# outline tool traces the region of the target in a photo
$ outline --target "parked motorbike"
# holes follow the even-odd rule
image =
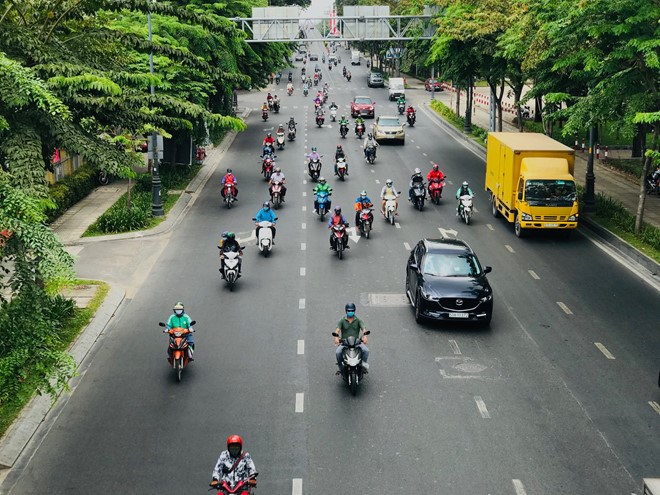
[[[445,183],[446,175],[445,179],[439,180],[441,179],[432,179],[429,184],[429,194],[433,203],[439,205]]]
[[[373,216],[372,209],[370,208],[363,207],[359,215],[359,229],[362,235],[364,235],[367,239],[370,238],[370,233],[372,229],[373,225]]]
[[[181,381],[182,370],[187,367],[190,361],[190,355],[188,343],[188,334],[192,332],[189,329],[176,327],[169,329],[165,323],[159,321],[158,325],[165,328],[162,333],[169,333],[169,344],[168,361],[174,370],[178,381]],[[190,322],[190,326],[193,326],[197,323],[194,320]]]
[[[339,157],[336,164],[337,166],[337,172],[339,180],[344,181],[345,179],[347,165],[344,157]]]
[[[336,120],[337,110],[338,109],[333,107],[333,108],[330,109],[331,117],[332,121],[335,122]]]
[[[352,394],[356,396],[358,383],[363,379],[364,371],[362,364],[362,351],[360,347],[362,339],[351,336],[346,339],[342,340],[341,344],[344,348],[342,355],[342,366],[340,371],[342,377],[347,384]],[[363,335],[369,335],[370,331],[366,330]],[[333,332],[332,335],[338,337],[339,333]]]
[[[424,206],[426,195],[426,189],[423,183],[419,182],[415,182],[413,186],[412,197],[412,202],[414,207],[421,211],[422,211]]]
[[[279,209],[281,205],[282,195],[282,182],[273,182],[271,186],[271,201],[274,209]]]
[[[292,126],[289,126],[288,131],[288,140],[290,141],[294,141],[296,137],[296,128]]]
[[[316,123],[319,128],[323,126],[324,122],[324,115],[322,114],[317,114],[316,117]]]
[[[228,209],[232,209],[231,208],[233,204],[236,200],[234,193],[234,189],[233,184],[226,183],[223,187],[224,192],[223,199]]]
[[[308,162],[308,172],[310,177],[313,182],[316,182],[320,176],[322,164],[319,158],[312,160],[310,159]]]
[[[330,239],[331,249],[336,252],[339,259],[343,259],[344,245],[344,239],[347,235],[346,230],[347,225],[339,223],[341,224],[332,225],[331,232],[332,230]]]
[[[391,198],[387,198],[385,204],[385,216],[386,220],[390,222],[391,225],[394,225],[395,221],[395,217],[397,213],[397,199],[393,197]]]
[[[416,113],[412,112],[414,113],[408,113],[407,118],[407,122],[410,127],[414,127],[414,125],[416,121]]]
[[[356,134],[359,139],[362,139],[364,132],[364,124],[360,124],[362,123],[356,125],[355,132]]]
[[[266,258],[268,257],[272,249],[273,243],[273,234],[271,228],[274,224],[267,221],[257,222],[256,226],[260,227],[258,235],[258,245],[260,250]],[[256,221],[256,217],[252,219]]]
[[[342,138],[346,138],[346,137],[348,130],[348,125],[344,124],[341,124],[340,127],[340,134]]]
[[[278,150],[282,150],[284,148],[285,144],[285,139],[284,132],[278,132],[276,135],[276,142],[278,149]]]
[[[375,146],[368,146],[366,150],[366,158],[369,164],[373,164],[375,160],[376,156],[376,150]]]
[[[229,286],[230,291],[233,291],[234,287],[239,275],[238,273],[240,258],[239,253],[234,251],[223,252],[221,256],[224,256],[224,265],[223,269],[225,281]]]
[[[329,192],[322,191],[316,194],[316,201],[318,205],[317,212],[319,216],[321,221],[324,221],[325,214],[326,214],[330,206]]]
[[[466,225],[469,225],[471,219],[472,213],[473,198],[469,195],[464,195],[459,198],[460,203],[459,204],[459,218],[464,221]]]

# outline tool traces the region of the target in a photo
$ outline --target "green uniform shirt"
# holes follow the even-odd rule
[[[351,336],[356,338],[360,338],[361,331],[365,329],[364,322],[360,318],[356,317],[354,318],[353,322],[349,322],[347,317],[343,317],[339,322],[337,326],[340,331],[340,339],[346,339]]]
[[[180,317],[173,313],[169,318],[167,324],[171,328],[180,328],[189,329],[191,321],[190,317],[185,313]]]

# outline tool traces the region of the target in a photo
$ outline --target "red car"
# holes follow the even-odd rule
[[[375,104],[370,97],[362,96],[356,96],[351,103],[351,116],[354,118],[360,115],[364,117],[369,117],[373,118],[375,115]]]
[[[442,88],[441,82],[436,79],[434,79],[428,78],[425,82],[425,90],[430,92],[433,85],[434,89],[434,93],[435,92],[443,91],[443,86]]]

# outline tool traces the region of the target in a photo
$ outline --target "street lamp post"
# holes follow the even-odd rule
[[[152,216],[157,217],[164,215],[161,194],[161,180],[159,174],[159,163],[158,140],[158,133],[154,130],[152,134],[152,191]],[[151,14],[149,10],[148,15],[148,36],[150,44],[150,55],[149,59],[150,65],[150,72],[152,79],[150,90],[152,98],[155,96],[155,88],[153,82],[154,68],[152,42],[153,44],[152,33],[152,27]]]
[[[589,212],[594,210],[595,206],[595,185],[594,162],[594,150],[595,130],[592,124],[589,129],[589,153],[588,157],[586,177],[584,197],[585,203],[585,211]]]

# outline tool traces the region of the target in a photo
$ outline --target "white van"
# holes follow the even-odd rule
[[[405,96],[405,84],[403,78],[389,78],[389,100],[392,101],[397,99],[401,96]]]
[[[356,50],[352,50],[354,51],[351,51],[351,65],[360,65],[360,52]]]

